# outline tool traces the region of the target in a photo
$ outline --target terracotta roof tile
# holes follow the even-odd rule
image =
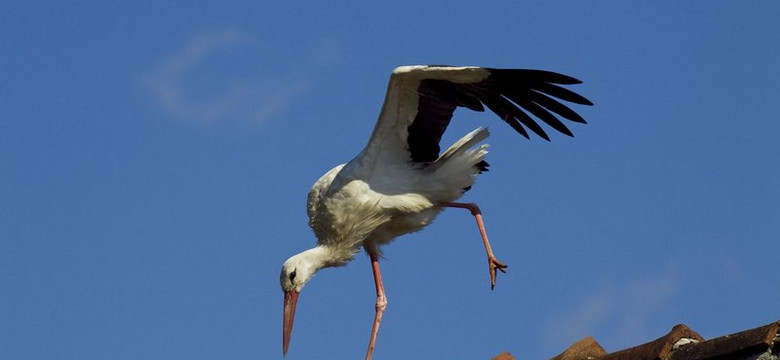
[[[517,360],[508,352],[504,352],[491,359],[492,360]]]
[[[585,338],[573,344],[562,353],[549,360],[780,360],[780,321],[752,329],[708,340],[704,340],[701,336],[684,325],[676,325],[666,335],[647,343],[608,354],[592,337]],[[507,352],[497,356],[492,360],[516,360],[513,356]]]
[[[684,325],[680,324],[675,326],[665,335],[655,340],[638,346],[608,354],[598,359],[601,360],[664,360],[666,359],[676,343],[682,339],[687,339],[704,340],[701,336]]]
[[[606,352],[593,337],[587,337],[573,344],[562,353],[549,360],[587,360],[596,359],[606,354]]]
[[[778,339],[778,329],[780,326],[780,322],[775,322],[764,326],[741,332],[712,339],[701,343],[682,346],[670,355],[669,360],[750,359],[756,359],[763,353],[769,354],[764,358],[768,359],[780,359],[780,339]],[[775,357],[772,358],[773,352]]]

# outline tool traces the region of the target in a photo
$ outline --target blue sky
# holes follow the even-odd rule
[[[491,126],[491,169],[463,199],[481,204],[496,255],[510,266],[491,293],[483,253],[473,220],[466,211],[446,210],[431,227],[386,246],[382,267],[390,303],[377,342],[376,359],[419,358],[487,359],[505,350],[523,359],[548,359],[585,336],[594,336],[609,352],[648,341],[683,322],[708,338],[762,325],[780,318],[780,287],[776,286],[780,223],[780,22],[780,3],[775,1],[647,2],[448,2],[339,5],[248,1],[192,2],[55,2],[9,0],[0,5],[0,345],[0,357],[14,359],[281,359],[282,294],[277,280],[285,258],[316,243],[306,224],[305,195],[311,185],[323,172],[355,155],[366,142],[379,110],[390,71],[398,65],[427,63],[547,69],[573,75],[585,83],[574,88],[597,104],[579,110],[590,124],[570,126],[576,137],[554,136],[553,141],[525,140],[492,115],[459,111],[444,141],[449,142],[478,126]],[[361,359],[367,344],[375,297],[368,258],[362,255],[345,268],[323,270],[302,292],[288,359]]]

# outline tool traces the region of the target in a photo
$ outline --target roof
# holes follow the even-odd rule
[[[769,324],[752,329],[707,340],[683,324],[674,326],[668,333],[650,342],[626,349],[608,353],[593,337],[587,337],[573,344],[563,352],[548,360],[780,360],[780,320]],[[505,352],[496,356],[491,360],[518,360],[509,353]]]

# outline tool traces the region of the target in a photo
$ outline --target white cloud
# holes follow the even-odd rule
[[[342,62],[344,57],[341,51],[341,49],[337,41],[332,38],[326,38],[318,41],[315,45],[312,55],[314,62],[325,65],[332,64],[337,64]]]
[[[574,306],[568,311],[564,311],[545,326],[545,333],[548,339],[564,340],[571,343],[587,336],[594,336],[603,346],[617,349],[651,340],[662,334],[651,328],[651,323],[654,318],[662,314],[678,291],[680,284],[680,280],[673,271],[665,271],[650,278],[634,280],[623,284],[608,283],[594,289],[591,294],[587,294]],[[561,344],[549,344],[557,346]]]
[[[144,84],[164,110],[170,115],[177,118],[198,123],[213,123],[231,121],[261,123],[285,110],[301,92],[308,88],[308,83],[299,77],[275,74],[266,78],[237,73],[216,74],[198,70],[209,58],[243,47],[256,46],[256,40],[249,34],[233,29],[196,35],[156,65],[143,79]],[[208,78],[209,84],[192,85],[184,80],[198,79],[199,75]],[[207,96],[194,96],[198,91],[211,94]]]

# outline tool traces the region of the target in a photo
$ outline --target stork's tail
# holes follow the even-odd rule
[[[488,129],[484,127],[481,127],[474,130],[457,141],[444,152],[439,157],[435,162],[434,166],[440,167],[451,159],[462,154],[473,147],[480,142],[486,139],[489,135]],[[483,159],[487,152],[487,145],[482,145],[473,152],[477,153],[481,153],[481,157],[479,161],[473,164],[481,171],[487,171],[487,163]],[[485,166],[481,165],[482,162]]]
[[[440,182],[448,184],[447,188],[454,189],[462,189],[462,191],[468,190],[474,182],[475,175],[487,170],[488,164],[484,159],[488,152],[486,144],[477,145],[489,136],[488,128],[480,127],[461,138],[440,155],[433,165]]]

